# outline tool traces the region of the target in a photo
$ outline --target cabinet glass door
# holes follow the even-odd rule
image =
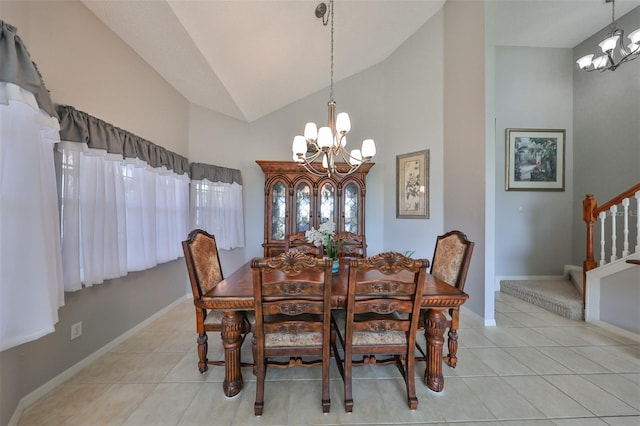
[[[271,220],[271,236],[272,240],[284,240],[286,235],[286,215],[287,211],[286,200],[286,187],[284,183],[280,182],[276,182],[272,187],[271,206],[272,215]]]
[[[335,186],[328,182],[323,184],[320,191],[320,219],[319,224],[329,221],[336,222],[335,217],[335,205],[336,193]]]
[[[295,228],[294,233],[306,231],[310,229],[311,225],[311,189],[309,183],[303,182],[296,186],[294,196],[296,213],[295,216]]]
[[[358,211],[359,207],[358,202],[359,198],[358,193],[358,187],[355,183],[350,183],[345,186],[343,199],[344,201],[343,209],[344,215],[344,231],[359,234],[358,229]]]

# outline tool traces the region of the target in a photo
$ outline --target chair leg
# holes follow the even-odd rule
[[[254,405],[254,412],[255,416],[261,416],[263,412],[264,398],[264,387],[266,371],[266,361],[264,358],[260,360],[255,359],[253,364],[257,366],[256,377],[257,378],[256,385],[256,399]]]
[[[329,385],[330,381],[329,379],[330,361],[330,357],[323,358],[322,371],[322,409],[323,413],[330,413],[330,390]]]
[[[257,364],[255,360],[257,360],[258,359],[257,354],[256,338],[255,333],[252,338],[252,353],[254,361],[253,368],[252,366],[252,371],[254,376],[257,376]]]
[[[447,364],[452,368],[455,368],[457,364],[457,360],[458,338],[457,330],[459,325],[459,309],[451,309],[450,314],[452,319],[448,334],[448,349],[449,351]]]
[[[207,361],[208,362],[207,356],[208,348],[208,337],[205,331],[204,333],[198,335],[197,341],[198,349],[198,354],[199,358],[198,367],[200,373],[205,373],[208,369]]]
[[[352,355],[345,353],[344,364],[344,378],[345,400],[345,412],[352,412],[353,408],[352,387]]]
[[[418,400],[416,396],[415,387],[415,359],[410,352],[405,360],[404,365],[406,366],[405,377],[409,409],[416,410],[418,405]],[[411,347],[410,350],[414,350]]]

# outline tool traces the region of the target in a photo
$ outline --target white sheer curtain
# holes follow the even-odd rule
[[[193,228],[199,228],[215,235],[218,248],[228,250],[239,247],[244,247],[243,205],[242,198],[242,186],[236,182],[230,183],[214,182],[205,179],[191,181],[191,219]]]
[[[0,82],[0,351],[34,340],[53,331],[58,319],[57,309],[64,304],[58,206],[53,151],[53,145],[59,138],[57,120],[40,110],[33,94],[11,83]]]
[[[124,160],[121,155],[108,154],[104,151],[87,148],[84,143],[62,142],[59,147],[62,154],[61,174],[62,178],[61,202],[62,214],[62,233],[65,287],[65,291],[73,291],[117,277],[124,276],[127,272],[147,269],[161,263],[176,259],[182,254],[180,241],[188,232],[188,176],[176,174],[164,168],[152,168],[143,161],[134,159]]]

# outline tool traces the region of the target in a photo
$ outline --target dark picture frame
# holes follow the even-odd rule
[[[565,129],[529,129],[507,128],[505,132],[506,146],[506,166],[505,187],[506,191],[565,191]]]
[[[396,217],[410,219],[429,219],[429,149],[396,156]]]

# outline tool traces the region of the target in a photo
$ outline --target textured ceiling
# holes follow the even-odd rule
[[[190,102],[238,119],[250,122],[329,86],[330,64],[330,26],[324,26],[313,13],[320,0],[293,0],[283,1],[261,0],[125,0],[111,1],[82,0],[87,7]],[[335,82],[351,76],[384,60],[442,7],[445,0],[335,0]],[[495,23],[496,45],[555,47],[571,48],[611,22],[611,6],[602,0],[491,0],[492,15],[487,21]],[[640,0],[616,0],[616,17],[621,16],[640,4]]]

